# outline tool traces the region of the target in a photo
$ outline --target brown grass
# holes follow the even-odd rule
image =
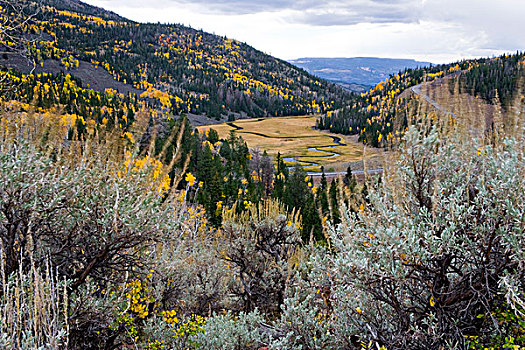
[[[283,157],[294,157],[299,160],[318,163],[333,171],[340,171],[345,170],[348,164],[362,161],[364,146],[358,142],[356,137],[341,135],[331,134],[314,129],[317,116],[304,116],[300,117],[283,117],[277,118],[242,120],[233,123],[243,129],[235,132],[246,141],[248,147],[265,150],[271,155],[276,156],[279,151]],[[213,125],[199,128],[200,133],[211,127],[218,132],[221,138],[227,138],[234,128],[226,124]],[[326,157],[327,153],[308,150],[313,147],[320,148],[321,150],[332,151],[341,155],[332,158]],[[324,146],[333,146],[334,142],[332,136],[340,137],[345,145],[326,149]],[[380,151],[368,152],[367,157],[376,157]],[[319,168],[309,168],[306,170],[319,170]]]

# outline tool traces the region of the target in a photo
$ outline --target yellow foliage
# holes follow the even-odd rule
[[[154,99],[158,100],[161,104],[163,108],[170,108],[172,105],[171,100],[172,98],[176,100],[177,101],[183,101],[179,98],[176,98],[151,86],[149,86],[146,91],[141,94],[140,97],[144,98],[145,97]]]
[[[189,172],[186,175],[185,180],[188,184],[189,187],[193,187],[196,179],[194,175]]]
[[[168,174],[165,173],[164,166],[160,161],[154,158],[147,156],[143,158],[135,158],[128,150],[126,153],[126,159],[124,165],[128,172],[138,172],[148,170],[150,170],[150,175],[152,179],[152,186],[156,186],[156,191],[161,195],[167,192],[170,188],[170,184],[171,180]],[[125,175],[119,172],[118,176],[122,177]]]

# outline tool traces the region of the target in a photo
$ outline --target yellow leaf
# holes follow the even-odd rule
[[[188,172],[186,175],[185,180],[186,181],[187,181],[189,187],[192,187],[194,184],[196,179],[194,175]]]

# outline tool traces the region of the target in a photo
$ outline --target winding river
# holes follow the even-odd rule
[[[309,147],[307,151],[312,151],[316,152],[323,153],[323,155],[312,156],[308,156],[308,158],[334,158],[340,156],[340,154],[326,149],[332,148],[340,146],[345,146],[345,144],[341,142],[341,138],[336,136],[330,136],[333,140],[333,145],[320,146],[316,147]],[[297,166],[308,167],[312,167],[319,166],[319,163],[299,160],[300,157],[286,157],[282,159],[289,163],[293,163]],[[292,168],[295,166],[291,166],[288,168]]]
[[[340,154],[329,150],[331,148],[347,145],[341,141],[343,140],[339,137],[330,135],[329,136],[333,141],[333,145],[329,145],[313,147],[309,147],[307,151],[310,151],[322,153],[322,155],[306,156],[309,158],[334,158],[340,156]],[[289,166],[289,170],[296,166],[307,167],[315,167],[320,165],[316,162],[306,161],[300,160],[301,157],[285,157],[282,159],[286,162],[294,164],[293,166]],[[284,138],[288,139],[294,137],[286,136],[269,136],[261,133],[253,132],[243,131],[243,133],[255,135],[268,138]],[[244,130],[244,128],[232,122],[228,122],[227,125],[233,128],[237,131]],[[300,136],[303,137],[317,137],[315,136]],[[263,119],[259,119],[258,121],[265,120]],[[311,174],[317,174],[316,172]]]
[[[309,147],[307,151],[312,151],[321,153],[324,155],[311,156],[307,156],[309,158],[334,158],[340,156],[340,154],[328,149],[340,146],[346,146],[340,137],[331,135],[325,135],[333,139],[333,144],[329,145],[313,147]],[[306,167],[315,167],[320,165],[320,163],[300,160],[300,158],[305,156],[300,156],[298,157],[284,157],[283,160],[294,165],[288,167],[288,169],[292,169],[297,166]],[[284,138],[288,139],[294,137],[284,136],[269,136],[261,133],[244,131],[242,132],[268,138]],[[227,125],[233,128],[237,131],[244,130],[244,128],[239,126],[232,122],[228,122]],[[373,174],[379,174],[383,172],[383,169],[379,168],[377,169],[369,169],[366,173]],[[342,172],[335,172],[325,173],[326,176],[338,176],[346,173],[346,171]],[[317,172],[306,172],[310,176],[321,176],[321,173]],[[353,170],[353,174],[358,175],[364,174],[364,170]],[[307,137],[318,137],[316,136],[301,136],[302,138]],[[261,121],[265,119],[260,119],[256,121]]]

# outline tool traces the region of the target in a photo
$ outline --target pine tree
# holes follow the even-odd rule
[[[276,170],[274,180],[273,190],[272,194],[272,198],[280,199],[282,200],[284,196],[284,192],[285,184],[288,178],[288,170],[284,162],[281,157],[281,153],[278,153],[276,163]]]
[[[331,215],[331,220],[334,225],[338,225],[341,221],[340,216],[340,211],[338,197],[338,181],[337,179],[333,179],[330,185],[329,194],[330,199]]]
[[[302,211],[302,237],[304,242],[308,242],[312,238],[316,242],[320,241],[324,241],[325,237],[323,236],[322,229],[322,223],[316,203],[313,196],[307,196],[306,202],[303,204]]]
[[[317,199],[319,207],[321,211],[321,215],[324,216],[329,216],[330,214],[330,206],[327,193],[328,189],[328,185],[324,170],[324,166],[321,167],[322,172],[321,181],[320,180],[320,185],[317,192]]]
[[[343,180],[344,184],[348,187],[350,192],[354,192],[354,190],[357,184],[355,177],[352,172],[351,166],[348,166],[347,171]]]

